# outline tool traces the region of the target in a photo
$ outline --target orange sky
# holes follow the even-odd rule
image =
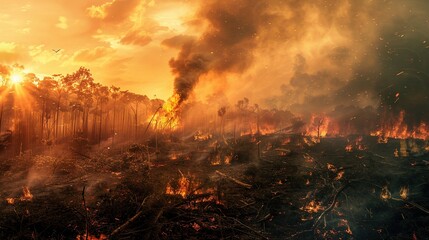
[[[18,0],[14,1],[0,0],[0,63],[10,64],[17,63],[22,64],[28,71],[40,74],[72,73],[82,66],[89,68],[93,74],[96,81],[108,86],[113,84],[135,92],[165,98],[171,95],[173,90],[173,77],[167,61],[177,55],[178,50],[166,47],[161,44],[162,40],[190,31],[185,24],[194,13],[193,7],[188,1],[166,0],[161,1],[147,0],[75,0],[71,1],[61,0]],[[63,49],[56,54],[51,49]]]
[[[108,86],[112,84],[133,92],[166,99],[179,87],[192,99],[215,99],[220,106],[246,97],[262,105],[287,109],[307,102],[313,107],[322,102],[328,109],[333,105],[327,100],[321,101],[321,97],[340,96],[343,103],[363,107],[377,104],[379,96],[374,82],[360,82],[364,72],[381,73],[380,56],[391,53],[392,48],[413,43],[416,33],[427,32],[423,20],[427,18],[426,1],[412,0],[405,2],[398,0],[346,0],[342,1],[326,0],[303,0],[297,1],[275,0],[266,1],[256,0],[122,0],[0,0],[0,64],[21,64],[30,72],[47,75],[72,73],[82,66],[90,69],[96,81]],[[190,69],[195,62],[200,69]],[[51,49],[62,49],[57,54]],[[359,91],[348,91],[348,86]],[[427,43],[425,37],[419,42]]]

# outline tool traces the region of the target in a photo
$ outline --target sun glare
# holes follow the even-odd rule
[[[15,74],[11,75],[10,79],[13,85],[14,84],[18,84],[22,82],[23,80],[23,76],[20,74]]]

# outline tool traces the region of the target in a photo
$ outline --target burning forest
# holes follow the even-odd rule
[[[297,1],[272,0],[200,1],[114,0],[59,2],[44,0],[37,4],[24,1],[1,3],[0,25],[8,35],[0,37],[0,239],[68,239],[85,240],[128,239],[426,239],[429,234],[429,30],[427,24],[428,3],[419,0],[401,1],[397,0]]]

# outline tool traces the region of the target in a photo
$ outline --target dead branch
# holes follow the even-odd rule
[[[219,175],[228,179],[239,185],[248,189],[251,189],[252,187],[252,185],[245,183],[241,182],[241,181],[229,176],[228,176],[225,174],[217,170],[215,172]]]
[[[322,212],[318,218],[317,218],[312,227],[312,230],[314,230],[317,226],[322,218],[324,216],[330,211],[333,209],[337,201],[339,195],[345,188],[349,186],[349,183],[347,183],[338,190],[337,191],[329,207]]]
[[[403,201],[413,206],[426,213],[427,214],[429,214],[429,210],[420,205],[413,202],[407,201],[405,200]]]
[[[123,224],[118,227],[114,230],[113,230],[109,236],[110,237],[114,236],[122,230],[126,228],[129,224],[135,221],[143,212],[142,208],[149,196],[148,196],[144,198],[144,199],[140,205],[139,209],[135,215],[128,220]]]
[[[425,213],[429,214],[429,210],[418,204],[413,202],[411,202],[405,199],[402,199],[394,198],[393,197],[389,199],[397,201],[402,201],[424,212]]]
[[[263,235],[262,234],[261,232],[254,229],[238,220],[234,218],[229,217],[231,218],[229,219],[231,219],[242,226],[256,234],[263,239],[268,239],[266,240],[270,239],[265,236]]]

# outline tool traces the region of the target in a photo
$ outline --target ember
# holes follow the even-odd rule
[[[314,200],[311,201],[306,205],[305,206],[300,208],[300,209],[309,213],[316,213],[320,211],[324,210],[323,206],[320,205],[320,203]]]
[[[384,186],[381,191],[380,196],[381,199],[385,201],[386,201],[392,198],[392,196],[390,192],[387,187],[388,186]]]
[[[408,187],[401,187],[400,191],[400,195],[401,199],[406,200],[408,198],[408,194],[409,190]]]
[[[9,204],[13,205],[15,203],[15,199],[13,198],[6,198],[6,202]]]
[[[31,201],[33,198],[33,196],[30,191],[28,187],[26,186],[24,186],[23,189],[23,194],[21,198],[20,197],[21,201]]]

